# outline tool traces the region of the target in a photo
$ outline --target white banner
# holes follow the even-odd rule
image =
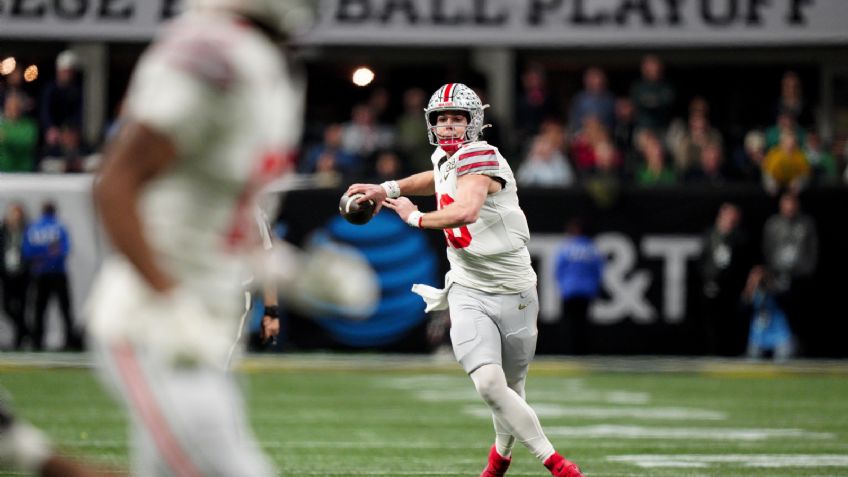
[[[320,23],[304,43],[319,45],[400,45],[561,47],[726,46],[848,44],[848,10],[845,0],[321,0]],[[149,40],[160,24],[177,13],[183,0],[0,0],[0,38],[75,40]]]

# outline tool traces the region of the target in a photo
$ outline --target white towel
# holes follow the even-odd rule
[[[452,283],[453,283],[449,272],[445,275],[444,288],[440,289],[424,284],[414,284],[411,290],[422,297],[426,304],[425,313],[437,310],[443,310],[448,308],[448,292]]]

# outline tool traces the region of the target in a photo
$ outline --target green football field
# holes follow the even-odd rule
[[[582,466],[588,477],[659,476],[848,476],[848,362],[796,362],[782,366],[731,361],[601,358],[576,360],[538,359],[531,370],[527,394],[556,448]],[[251,358],[241,366],[241,375],[250,408],[250,416],[259,439],[284,476],[476,476],[481,472],[493,435],[489,414],[476,395],[470,381],[449,358],[354,355],[288,355],[281,358]],[[83,357],[9,355],[0,357],[0,384],[13,395],[16,411],[47,431],[63,450],[113,467],[127,468],[126,419],[99,386]],[[543,476],[549,474],[524,448],[515,448],[511,476]]]

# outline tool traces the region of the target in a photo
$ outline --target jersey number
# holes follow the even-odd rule
[[[458,227],[458,228],[446,229],[443,230],[447,241],[450,246],[457,249],[467,248],[473,239],[467,226]],[[439,197],[439,210],[454,202],[453,198],[446,194],[441,194]]]

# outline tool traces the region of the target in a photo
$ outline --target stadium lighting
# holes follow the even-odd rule
[[[363,87],[368,85],[374,80],[375,76],[374,72],[370,69],[366,67],[360,67],[353,73],[352,80],[354,84],[360,87]]]
[[[4,75],[9,75],[15,70],[16,66],[16,59],[13,57],[6,57],[0,64],[0,74]]]
[[[25,69],[23,77],[26,82],[30,82],[34,81],[38,78],[39,72],[37,65],[30,65]]]

